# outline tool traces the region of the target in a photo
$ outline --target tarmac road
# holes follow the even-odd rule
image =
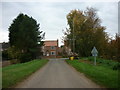
[[[82,73],[77,72],[75,69],[70,66],[62,59],[51,59],[46,65],[33,74],[22,82],[18,83],[15,87],[16,88],[101,88],[101,87],[93,82],[89,79],[85,77]]]

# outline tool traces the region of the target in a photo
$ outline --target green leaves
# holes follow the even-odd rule
[[[105,46],[108,41],[107,35],[108,34],[104,32],[105,28],[106,27],[101,26],[101,21],[97,15],[96,9],[92,8],[86,8],[88,9],[84,11],[84,12],[80,10],[76,10],[76,9],[69,12],[71,13],[68,13],[67,18],[68,23],[69,27],[70,28],[66,29],[64,41],[66,41],[68,47],[74,47],[69,43],[73,43],[73,37],[75,40],[75,52],[79,54],[79,55],[85,57],[85,56],[89,56],[92,54],[90,53],[93,47],[96,46],[96,47],[99,51],[101,55],[104,54],[104,50],[106,46]]]
[[[14,46],[16,48],[17,48],[18,51],[19,49],[22,54],[26,54],[26,53],[29,54],[28,56],[32,55],[30,54],[33,53],[31,54],[35,53],[35,50],[37,47],[38,42],[41,42],[42,38],[43,40],[42,34],[41,36],[42,31],[39,31],[39,27],[40,29],[39,25],[41,24],[37,24],[37,21],[31,17],[27,16],[29,15],[25,15],[21,13],[17,16],[17,18],[13,20],[13,22],[9,28],[9,39],[11,47]],[[21,55],[23,56],[25,55]]]

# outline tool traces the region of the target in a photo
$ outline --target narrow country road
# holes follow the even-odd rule
[[[75,69],[68,65],[65,61],[61,59],[62,60],[58,59],[51,59],[46,65],[36,72],[29,77],[27,79],[15,86],[15,88],[101,88],[99,87],[101,86],[97,85],[87,78],[81,73],[77,72]]]

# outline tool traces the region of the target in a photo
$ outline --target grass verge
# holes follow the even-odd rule
[[[24,79],[31,74],[37,70],[48,62],[48,60],[43,60],[35,59],[37,60],[33,60],[29,62],[17,64],[12,65],[5,67],[2,68],[2,88],[6,88],[10,87],[14,85],[18,82]]]
[[[76,60],[70,61],[72,60],[66,60],[67,63],[71,65],[77,70],[80,72],[84,73],[86,76],[90,78],[98,84],[102,86],[105,86],[107,88],[118,88],[118,70],[113,70],[110,68],[109,68],[102,66],[94,66],[94,65],[83,62],[78,61],[80,60]]]

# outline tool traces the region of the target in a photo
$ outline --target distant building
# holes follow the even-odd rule
[[[10,46],[10,44],[5,42],[1,43],[0,44],[0,51],[2,51],[7,50]]]
[[[47,58],[54,58],[58,57],[58,51],[59,49],[58,40],[46,40],[48,41],[44,41],[44,46],[42,48],[43,56]]]

